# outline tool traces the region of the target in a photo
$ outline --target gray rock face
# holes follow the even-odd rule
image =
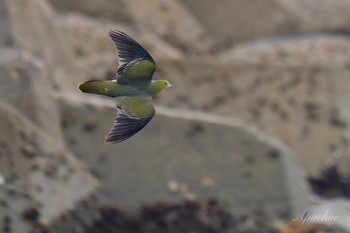
[[[336,164],[346,173],[349,167],[350,111],[348,106],[349,94],[349,63],[350,45],[348,37],[350,18],[350,0],[248,0],[195,1],[191,0],[151,0],[147,1],[127,0],[76,1],[58,0],[0,0],[0,231],[29,232],[33,226],[23,218],[23,213],[33,207],[39,211],[38,223],[46,223],[59,233],[77,232],[98,216],[98,208],[104,205],[112,205],[130,211],[144,205],[162,201],[175,202],[186,200],[218,199],[228,204],[233,212],[239,214],[260,211],[270,219],[297,217],[307,208],[309,194],[301,171],[295,165],[294,157],[308,173],[315,175],[325,166]],[[115,77],[116,56],[113,44],[106,32],[115,28],[129,33],[149,50],[158,63],[155,79],[165,78],[175,84],[175,89],[156,98],[157,114],[150,125],[128,141],[112,146],[103,144],[103,138],[113,123],[116,113],[113,102],[104,102],[76,91],[76,84],[91,79],[111,79]],[[277,137],[292,149],[292,153],[266,134]],[[265,133],[249,128],[250,123]]]
[[[15,185],[0,185],[0,233],[11,232],[17,233],[22,232],[29,232],[34,229],[32,222],[36,221],[38,216],[36,210],[37,212],[38,205],[28,193],[25,187],[19,185]]]
[[[61,133],[58,109],[53,96],[53,89],[51,84],[47,67],[42,61],[35,58],[28,53],[20,50],[6,49],[0,49],[0,94],[2,101],[5,101],[15,106],[20,110],[34,122],[60,143],[61,137]]]
[[[60,42],[60,38],[55,27],[54,14],[50,6],[46,0],[10,0],[12,1],[1,0],[0,3],[2,14],[0,14],[0,20],[3,27],[1,27],[2,32],[0,35],[0,41],[2,46],[9,46],[28,50],[35,56],[42,59],[53,69],[63,63],[67,57],[66,56],[65,51]]]
[[[50,0],[50,2],[58,11],[66,13],[67,12],[78,12],[93,17],[112,20],[122,22],[128,23],[132,20],[128,11],[127,12],[126,3],[128,1],[122,0],[102,0],[98,1],[90,0],[84,1],[56,0]]]
[[[59,70],[55,75],[60,91],[65,92],[73,93],[77,91],[77,85],[82,82],[91,79],[112,79],[115,75],[115,71],[117,60],[115,49],[113,43],[109,38],[108,34],[108,30],[121,27],[113,24],[104,24],[92,19],[75,14],[70,14],[59,17],[56,17],[56,21],[57,29],[61,35],[65,35],[65,37],[62,41],[63,47],[67,48],[71,52],[73,63],[69,66]]]
[[[345,99],[349,94],[348,69],[343,65],[336,66],[283,64],[267,65],[263,62],[238,62],[225,64],[208,61],[190,61],[171,61],[160,63],[161,70],[156,74],[160,77],[166,77],[177,86],[182,88],[177,88],[156,100],[157,104],[189,109],[197,109],[203,111],[242,119],[246,122],[253,124],[267,133],[279,138],[289,146],[294,151],[298,161],[309,173],[316,174],[327,164],[337,162],[344,173],[348,170],[349,163],[348,150],[348,137],[345,129],[349,120],[342,116],[342,107],[346,113]],[[183,77],[191,77],[189,80]],[[343,104],[339,105],[341,99]],[[337,157],[336,153],[342,155]]]
[[[204,29],[204,25],[200,24],[196,19],[180,1],[170,1],[167,5],[163,5],[160,3],[166,1],[150,0],[146,2],[132,0],[127,2],[128,8],[137,28],[143,31],[151,32],[162,38],[188,54],[192,54],[201,53],[208,50],[208,45],[210,45],[211,36],[206,36]],[[152,17],[148,16],[152,15]]]
[[[306,32],[349,32],[349,24],[350,20],[349,16],[350,6],[350,0],[327,1],[329,0],[311,0],[307,1],[299,0],[278,0],[277,2],[289,12],[291,17],[295,17],[296,24],[296,28],[305,33]]]
[[[263,39],[249,43],[243,43],[228,51],[223,52],[220,56],[220,61],[227,63],[235,63],[239,62],[250,63],[260,63],[268,65],[304,65],[335,66],[337,67],[349,64],[348,57],[350,50],[350,41],[348,37],[339,35],[323,34],[313,34],[315,35],[292,37],[283,37],[271,39]]]
[[[150,0],[146,2],[134,0],[128,1],[118,0],[120,1],[105,0],[97,3],[93,1],[83,2],[78,2],[51,0],[52,3],[58,10],[66,12],[79,12],[97,18],[106,18],[114,20],[114,25],[118,25],[120,30],[124,26],[131,30],[140,31],[144,34],[152,34],[157,36],[156,40],[160,39],[169,43],[183,52],[194,55],[208,50],[211,41],[210,36],[205,35],[204,28],[190,12],[179,1],[166,1]]]
[[[18,111],[5,104],[0,104],[0,126],[2,130],[0,134],[0,144],[1,148],[0,157],[0,172],[8,185],[19,183],[28,189],[27,194],[39,203],[40,221],[44,223],[51,223],[53,219],[58,217],[65,212],[73,208],[76,202],[87,197],[97,186],[97,182],[78,161],[74,158],[72,154],[60,148],[52,137],[35,126]]]
[[[37,205],[33,206],[38,211],[37,221],[46,225],[69,210],[73,209],[76,203],[89,196],[97,186],[97,182],[63,145],[62,134],[60,127],[60,116],[47,69],[47,65],[26,51],[16,49],[2,48],[0,52],[0,93],[1,98],[0,109],[0,162],[0,171],[5,181],[3,191],[14,186],[21,193],[36,201]],[[12,216],[4,217],[9,218],[8,227],[16,232],[25,232],[32,225],[22,219],[21,211],[25,211],[24,207],[9,205],[3,207]],[[21,203],[22,196],[15,196],[11,198]]]
[[[267,1],[261,0],[255,0],[251,1],[239,0],[234,1],[230,0],[222,0],[219,2],[209,1],[181,0],[182,3],[194,14],[202,26],[205,28],[205,32],[214,38],[215,42],[214,48],[219,50],[223,49],[229,45],[235,43],[252,40],[256,38],[288,34],[295,31],[297,26],[295,24],[296,18],[288,13],[289,10],[280,5],[278,0]]]
[[[255,0],[251,1],[239,0],[222,0],[218,2],[210,1],[180,0],[196,17],[207,33],[211,35],[216,42],[217,49],[224,49],[229,43],[239,43],[253,40],[260,38],[287,35],[321,32],[349,31],[349,24],[350,0],[331,1],[325,0],[320,1],[316,0],[307,1],[299,0]]]
[[[151,32],[173,44],[179,49],[192,55],[213,50],[224,50],[231,45],[263,38],[267,38],[277,36],[326,32],[349,32],[350,0],[329,1],[325,0],[298,1],[288,0],[274,0],[270,1],[262,0],[247,1],[243,0],[222,0],[218,2],[208,1],[181,0],[161,1],[151,1],[143,2],[131,0],[127,1],[115,1],[105,0],[98,4],[89,1],[83,3],[77,2],[50,0],[58,10],[79,12],[92,16],[112,19],[131,28],[136,28],[144,32]]]
[[[113,146],[103,144],[103,138],[111,125],[116,111],[111,102],[111,107],[104,107],[100,104],[62,101],[62,117],[67,143],[78,157],[86,162],[95,175],[100,178],[103,185],[97,196],[102,205],[114,205],[131,210],[135,210],[143,204],[149,204],[160,201],[166,201],[173,202],[185,199],[191,200],[215,197],[229,204],[232,212],[241,214],[260,210],[267,216],[273,219],[279,217],[285,218],[294,214],[291,209],[292,203],[297,202],[302,205],[292,205],[298,208],[306,206],[308,193],[300,171],[292,170],[293,164],[283,158],[291,156],[276,143],[271,142],[263,135],[231,119],[187,111],[158,108],[158,112],[151,124],[136,136],[122,143]],[[293,185],[297,192],[289,193],[289,188],[293,189]],[[291,177],[298,177],[297,181]]]

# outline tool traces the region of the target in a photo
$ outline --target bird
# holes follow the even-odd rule
[[[152,103],[152,98],[163,90],[174,87],[168,80],[152,80],[152,76],[156,70],[156,63],[150,54],[135,40],[124,32],[117,30],[110,30],[108,33],[114,43],[116,49],[119,65],[117,69],[115,79],[111,80],[92,80],[84,82],[78,85],[78,88],[81,92],[106,96],[115,98],[117,111],[117,116],[112,127],[104,138],[104,143],[109,144],[113,144],[121,142],[131,137],[144,128],[151,120],[155,114],[155,109]]]

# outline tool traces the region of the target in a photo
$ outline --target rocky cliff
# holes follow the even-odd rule
[[[346,174],[350,165],[348,123],[350,119],[348,103],[350,92],[349,71],[350,41],[348,35],[350,28],[350,1],[240,0],[203,1],[183,0],[153,0],[147,1],[125,0],[78,1],[56,0],[0,0],[0,176],[0,224],[0,232],[28,232],[32,229],[41,232],[79,232],[101,216],[98,209],[104,206],[111,206],[135,213],[141,206],[162,202],[201,201],[213,198],[227,204],[229,213],[236,215],[247,215],[258,212],[271,223],[282,221],[289,222],[309,208],[311,195],[305,179],[306,174],[317,176],[324,167],[337,166],[342,174]],[[157,114],[149,126],[128,141],[115,145],[103,145],[103,137],[113,122],[116,113],[113,100],[79,93],[76,89],[78,83],[91,79],[114,79],[117,64],[114,46],[107,34],[108,29],[119,29],[133,36],[150,51],[158,64],[154,79],[165,78],[174,83],[175,89],[163,94],[155,99]]]

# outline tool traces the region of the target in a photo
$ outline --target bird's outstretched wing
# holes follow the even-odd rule
[[[155,113],[155,109],[151,101],[151,97],[117,97],[117,106],[118,114],[115,121],[114,125],[105,137],[105,143],[110,144],[117,143],[125,140],[129,138],[138,132],[146,126],[150,121],[153,117]]]
[[[154,73],[156,69],[156,65],[151,55],[136,41],[132,38],[126,34],[120,31],[114,30],[110,30],[109,34],[115,44],[117,52],[119,64],[117,71],[117,82],[120,84],[130,84],[145,83],[150,82]]]

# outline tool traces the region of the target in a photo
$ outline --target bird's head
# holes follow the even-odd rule
[[[156,94],[165,89],[173,88],[173,87],[170,83],[169,81],[165,80],[155,80],[153,81],[152,82],[152,90],[154,94]]]

